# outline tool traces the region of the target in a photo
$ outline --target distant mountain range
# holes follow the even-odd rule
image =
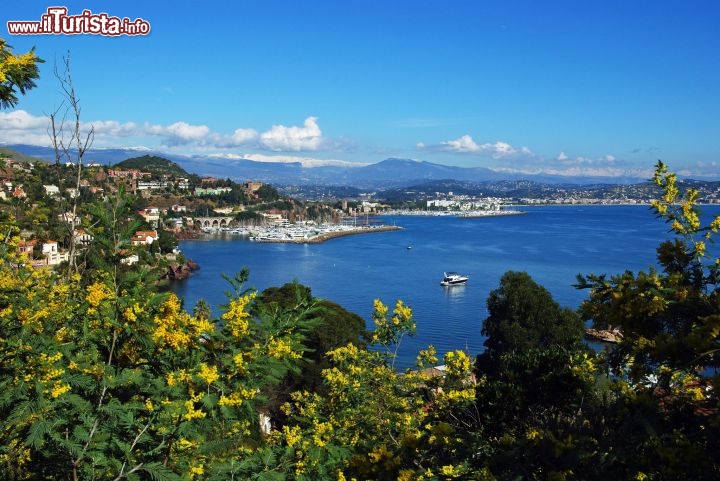
[[[357,167],[335,165],[315,167],[305,167],[299,162],[264,162],[241,159],[225,159],[208,156],[182,156],[136,149],[96,149],[87,152],[84,159],[88,163],[96,162],[105,165],[114,165],[131,158],[137,158],[142,155],[156,156],[171,160],[188,172],[204,176],[227,178],[240,182],[251,180],[261,181],[272,184],[291,185],[325,185],[350,186],[366,189],[377,189],[400,188],[437,180],[451,180],[473,182],[492,182],[525,180],[550,184],[634,184],[648,179],[625,177],[572,177],[541,174],[537,175],[501,173],[482,167],[469,168],[443,165],[424,161],[390,158],[373,164]],[[24,155],[52,162],[55,157],[51,148],[26,145],[7,145],[12,149]]]

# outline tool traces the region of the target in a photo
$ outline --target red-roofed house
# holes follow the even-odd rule
[[[159,238],[157,231],[136,231],[135,235],[131,239],[132,245],[150,245]]]

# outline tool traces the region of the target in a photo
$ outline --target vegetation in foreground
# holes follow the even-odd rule
[[[306,287],[292,284],[260,293],[244,290],[245,272],[230,280],[229,302],[220,317],[212,320],[201,302],[190,315],[173,294],[158,292],[151,272],[118,270],[109,251],[92,268],[81,272],[32,269],[17,254],[18,230],[9,216],[3,218],[0,275],[0,479],[664,479],[717,479],[718,399],[715,389],[720,312],[718,301],[718,262],[705,259],[705,246],[720,227],[720,217],[702,227],[691,191],[681,198],[672,177],[660,163],[656,180],[665,190],[655,207],[678,237],[659,246],[658,257],[664,271],[585,276],[578,283],[590,293],[578,313],[559,307],[548,292],[523,272],[507,272],[488,299],[489,315],[483,326],[487,347],[474,363],[461,349],[443,355],[444,371],[422,370],[440,363],[432,346],[418,354],[418,370],[399,373],[392,366],[396,346],[416,328],[410,308],[399,301],[392,310],[379,300],[374,304],[372,333],[339,306],[313,298]],[[621,327],[625,336],[618,347],[606,353],[590,352],[581,340],[583,319]]]
[[[98,245],[87,268],[33,269],[18,252],[19,230],[11,214],[2,214],[0,228],[0,480],[225,480],[232,479],[287,480],[399,479],[597,480],[616,479],[652,480],[719,479],[720,469],[716,455],[720,447],[717,382],[720,317],[720,260],[706,257],[706,246],[720,230],[720,216],[703,225],[693,190],[679,192],[675,176],[658,162],[654,182],[663,189],[653,208],[677,236],[657,248],[661,271],[580,276],[577,286],[589,292],[578,313],[559,307],[548,292],[523,273],[507,272],[488,299],[489,315],[483,327],[487,349],[474,362],[461,350],[445,353],[441,362],[432,346],[418,354],[418,370],[400,373],[393,369],[394,352],[402,339],[416,330],[411,309],[399,300],[392,309],[378,299],[373,306],[374,329],[368,333],[339,307],[313,298],[309,290],[295,284],[260,294],[243,288],[247,272],[231,277],[227,304],[219,318],[212,318],[202,302],[189,314],[173,294],[158,292],[152,271],[118,269],[117,253],[128,240],[110,211],[99,218]],[[624,336],[617,348],[605,353],[590,352],[581,341],[583,320],[604,328],[610,324],[621,328]],[[442,362],[445,370],[425,369]]]

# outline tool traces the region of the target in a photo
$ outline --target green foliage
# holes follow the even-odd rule
[[[280,195],[276,189],[270,185],[264,184],[255,192],[261,200],[265,202],[271,202],[276,201],[280,199]]]
[[[162,157],[151,155],[143,155],[143,156],[127,159],[116,164],[113,168],[124,169],[136,169],[156,175],[156,176],[169,175],[180,177],[190,177],[189,173],[176,163]]]
[[[235,220],[239,222],[246,222],[248,221],[253,222],[257,221],[261,221],[265,218],[261,214],[251,210],[249,210],[240,212],[235,216]]]
[[[484,438],[475,440],[477,450],[484,454],[476,460],[501,479],[542,479],[542,472],[561,479],[576,468],[583,445],[579,439],[570,440],[580,434],[575,426],[582,421],[582,409],[591,405],[597,373],[594,356],[582,345],[583,327],[579,318],[573,311],[559,306],[548,291],[534,282],[527,273],[509,271],[502,276],[499,287],[491,292],[487,301],[489,315],[483,325],[482,333],[488,337],[485,343],[486,351],[477,357],[475,367],[479,382],[476,399],[478,418],[476,429],[484,434]]]
[[[674,174],[668,174],[665,165],[658,162],[654,182],[664,190],[661,199],[653,203],[654,210],[670,225],[677,237],[662,243],[658,249],[658,261],[664,272],[659,272],[652,268],[647,272],[625,272],[611,277],[592,275],[579,278],[579,287],[590,289],[590,297],[581,307],[583,317],[602,327],[612,325],[622,328],[624,339],[611,356],[612,366],[619,372],[627,368],[631,380],[636,383],[645,382],[649,376],[657,378],[663,387],[668,388],[673,375],[698,373],[702,368],[716,368],[720,366],[720,359],[716,354],[720,349],[720,292],[718,288],[720,273],[718,260],[706,259],[706,245],[720,229],[720,216],[705,226],[700,225],[700,213],[696,201],[696,192],[691,189],[681,195]]]
[[[651,268],[648,272],[625,272],[615,276],[590,275],[579,278],[578,287],[589,289],[589,297],[581,306],[582,316],[600,327],[614,326],[623,330],[622,342],[608,354],[608,361],[618,377],[616,382],[622,395],[615,402],[617,417],[610,418],[614,424],[609,437],[616,445],[612,468],[624,464],[627,472],[641,473],[644,479],[714,479],[720,474],[720,469],[712,453],[718,449],[720,428],[717,372],[720,348],[720,293],[718,286],[720,260],[707,258],[706,247],[720,228],[720,216],[702,225],[696,190],[680,191],[676,178],[662,162],[658,162],[653,180],[661,190],[660,198],[652,204],[658,216],[668,223],[676,238],[661,243],[658,249],[658,260],[663,272]]]
[[[510,352],[523,352],[532,348],[549,348],[555,346],[575,348],[580,344],[583,333],[583,326],[577,315],[570,309],[562,308],[553,300],[551,295],[546,289],[534,282],[527,273],[509,271],[502,276],[499,287],[490,293],[487,302],[489,316],[484,321],[482,332],[487,338],[485,345],[489,357],[494,358]]]

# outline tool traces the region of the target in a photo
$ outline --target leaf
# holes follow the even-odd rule
[[[279,472],[271,471],[265,471],[258,474],[255,479],[259,481],[284,481],[286,478],[284,474]]]
[[[46,420],[41,420],[31,425],[27,436],[25,442],[35,448],[40,448],[43,444],[45,436],[50,432],[52,428],[54,423]]]
[[[147,472],[154,481],[174,481],[182,478],[162,464],[157,462],[152,462],[143,465],[137,470]]]

